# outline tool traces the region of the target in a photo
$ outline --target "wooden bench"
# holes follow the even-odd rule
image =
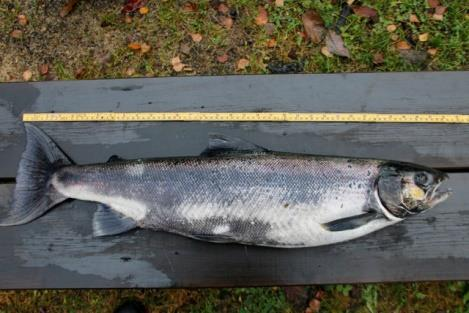
[[[469,173],[465,172],[469,164],[469,125],[420,124],[294,123],[114,123],[44,123],[39,125],[78,164],[105,162],[113,153],[128,159],[137,158],[190,155],[198,155],[206,146],[208,132],[213,132],[244,138],[273,150],[317,154],[383,158],[414,162],[451,171],[449,185],[454,191],[453,197],[440,206],[397,225],[356,240],[331,246],[288,250],[204,243],[169,234],[140,230],[113,237],[91,238],[91,222],[95,204],[71,201],[61,205],[36,221],[23,226],[0,228],[0,288],[68,288],[165,287],[278,285],[330,283],[469,279]],[[434,73],[406,73],[206,77],[16,83],[0,83],[0,214],[4,214],[8,208],[19,158],[24,148],[24,132],[20,118],[22,112],[125,111],[245,111],[458,113],[469,114],[469,72],[438,72]]]

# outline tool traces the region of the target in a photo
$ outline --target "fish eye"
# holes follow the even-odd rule
[[[432,177],[426,173],[422,172],[418,172],[420,173],[416,173],[414,177],[414,181],[417,185],[425,187],[429,186],[432,182]]]

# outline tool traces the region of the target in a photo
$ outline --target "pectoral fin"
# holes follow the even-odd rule
[[[342,231],[354,229],[362,226],[368,223],[373,220],[377,219],[381,219],[386,218],[381,214],[373,211],[358,215],[340,219],[329,222],[321,225],[329,231]]]
[[[99,204],[97,210],[94,215],[93,220],[93,236],[97,237],[104,236],[113,235],[123,233],[137,227],[137,223],[133,219],[123,215],[114,210],[110,207],[103,204]]]

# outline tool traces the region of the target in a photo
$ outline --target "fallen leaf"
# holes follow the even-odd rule
[[[437,6],[435,9],[435,14],[443,15],[446,12],[447,8],[443,6]]]
[[[428,41],[429,35],[429,33],[423,33],[418,36],[419,41],[424,42]]]
[[[384,63],[384,55],[380,52],[378,52],[373,55],[373,63],[377,65]]]
[[[258,9],[258,14],[256,18],[255,19],[255,23],[258,25],[264,25],[268,23],[268,13],[266,9],[262,6],[259,6]]]
[[[196,12],[197,10],[197,4],[196,4],[192,2],[186,2],[183,6],[183,8],[182,8],[184,12]]]
[[[396,49],[401,50],[407,50],[411,49],[411,47],[409,43],[407,41],[401,40],[402,41],[398,41],[395,45]]]
[[[353,9],[354,13],[359,16],[371,19],[373,20],[377,18],[377,11],[374,9],[370,7],[366,6],[354,6]]]
[[[176,72],[181,72],[184,68],[186,65],[183,63],[181,61],[179,56],[177,56],[171,59],[171,65],[173,66],[173,70]]]
[[[135,50],[140,50],[141,48],[141,44],[137,42],[133,42],[128,44],[128,48],[130,48],[132,50],[137,51]]]
[[[140,49],[143,54],[147,53],[151,50],[151,46],[149,44],[143,43],[141,45],[141,49]]]
[[[145,6],[144,6],[140,8],[139,7],[139,12],[141,15],[145,15],[149,13],[149,8]]]
[[[322,54],[327,57],[333,57],[333,55],[329,50],[327,46],[323,46],[320,51],[321,51]]]
[[[440,5],[439,0],[427,0],[427,2],[429,6],[429,7],[434,8],[435,8]]]
[[[203,36],[199,33],[191,33],[190,35],[193,41],[197,43],[201,42],[203,38]]]
[[[314,43],[319,43],[323,40],[326,30],[324,26],[324,22],[320,16],[315,10],[309,10],[303,14],[302,19],[303,24],[306,34],[310,40]]]
[[[233,25],[233,19],[231,17],[227,16],[219,16],[218,19],[219,23],[227,29],[231,29]]]
[[[68,15],[73,9],[78,2],[80,0],[69,0],[61,9],[59,13],[60,17],[62,17],[62,18]]]
[[[28,21],[27,17],[23,14],[19,14],[21,15],[18,15],[17,19],[18,23],[22,26],[26,26],[28,23]]]
[[[217,11],[223,14],[228,14],[230,10],[228,6],[224,3],[220,3],[217,8]]]
[[[354,2],[355,0],[347,0],[347,3],[350,7]]]
[[[126,75],[128,76],[132,76],[134,75],[136,71],[134,67],[128,67],[125,72]]]
[[[284,5],[284,0],[275,0],[275,6],[279,7],[283,7]]]
[[[340,56],[349,58],[350,54],[348,50],[344,45],[344,43],[342,37],[333,30],[329,30],[325,39],[326,45],[330,53]]]
[[[409,17],[409,21],[412,23],[420,23],[420,21],[417,16],[416,14],[411,14]]]
[[[386,28],[388,32],[392,32],[396,31],[397,27],[395,24],[391,24],[386,27]]]
[[[144,6],[145,6],[146,2],[146,0],[125,0],[125,2],[121,12],[125,14],[132,13],[138,10]]]
[[[268,48],[272,48],[276,46],[277,43],[275,38],[273,38],[269,39],[266,43],[266,44]]]
[[[390,38],[391,38],[392,41],[397,41],[399,38],[400,37],[396,34],[391,34]]]
[[[220,63],[226,63],[228,61],[229,57],[227,53],[222,54],[224,55],[217,56],[217,61]]]
[[[419,64],[425,62],[427,58],[427,52],[423,51],[413,50],[399,50],[399,53],[401,57],[410,63],[415,64]]]
[[[43,76],[48,74],[49,70],[49,65],[47,64],[41,64],[38,66],[38,70],[40,74],[41,75]]]
[[[437,49],[435,48],[429,48],[427,51],[428,54],[432,56],[435,56],[437,53]]]
[[[13,30],[10,34],[11,37],[17,39],[21,39],[23,35],[23,32],[20,30]]]
[[[311,312],[315,313],[319,312],[320,308],[320,304],[321,304],[320,300],[319,300],[315,298],[311,300],[310,300],[308,308],[312,309],[311,310]]]
[[[441,14],[436,14],[436,13],[432,15],[432,19],[439,21],[442,21],[444,18],[445,17]]]
[[[80,79],[83,78],[83,77],[86,72],[85,68],[81,67],[77,69],[74,73],[76,79]],[[130,74],[129,76],[131,76]],[[135,73],[135,70],[134,71]],[[132,74],[133,76],[133,73]]]
[[[29,70],[25,70],[22,75],[22,77],[24,81],[28,81],[31,80],[32,76],[33,75],[31,70],[27,69]]]
[[[244,70],[249,64],[249,60],[245,59],[246,58],[242,58],[238,60],[237,65],[237,70]]]
[[[129,15],[125,15],[125,16],[124,20],[126,24],[128,24],[132,23],[132,17]]]

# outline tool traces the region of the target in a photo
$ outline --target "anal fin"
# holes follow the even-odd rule
[[[129,217],[125,216],[114,210],[110,207],[106,205],[102,204],[98,204],[98,208],[94,215],[92,224],[93,228],[93,236],[98,237],[103,236],[114,235],[126,232],[137,227],[137,224],[135,220]]]
[[[374,211],[362,214],[336,220],[323,224],[321,225],[329,231],[342,231],[351,230],[362,226],[368,223],[373,220],[381,218],[386,218],[381,214]]]

